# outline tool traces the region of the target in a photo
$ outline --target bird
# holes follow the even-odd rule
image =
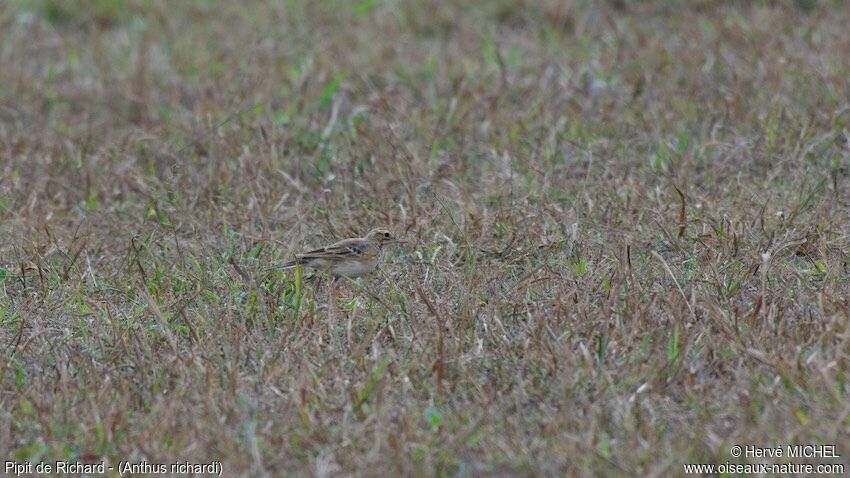
[[[378,264],[382,247],[387,244],[403,242],[392,234],[389,230],[381,228],[374,228],[363,237],[345,239],[330,245],[296,255],[295,259],[278,266],[274,269],[290,269],[299,265],[321,270],[337,277],[343,277],[354,278],[363,276],[374,270]]]

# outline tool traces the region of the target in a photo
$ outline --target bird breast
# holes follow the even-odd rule
[[[344,261],[331,268],[330,272],[335,275],[350,277],[359,277],[371,271],[377,266],[378,258],[374,257],[375,258],[368,259],[352,260]]]

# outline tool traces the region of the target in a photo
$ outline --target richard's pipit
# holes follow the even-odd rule
[[[368,273],[375,269],[379,261],[381,251],[383,246],[388,243],[403,242],[396,238],[387,229],[377,228],[370,231],[365,237],[346,239],[324,247],[296,255],[296,259],[276,267],[285,269],[292,268],[298,265],[322,270],[336,276],[359,277]]]

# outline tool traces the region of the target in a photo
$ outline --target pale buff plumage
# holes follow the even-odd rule
[[[376,268],[379,261],[382,247],[388,243],[401,242],[385,229],[378,228],[370,231],[365,237],[346,239],[324,247],[296,255],[296,259],[283,264],[279,268],[292,268],[299,264],[303,267],[309,267],[324,271],[334,276],[357,277],[367,274]]]

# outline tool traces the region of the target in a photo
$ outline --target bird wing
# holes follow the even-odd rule
[[[347,239],[328,246],[303,253],[297,255],[301,259],[322,259],[334,261],[340,261],[355,258],[363,257],[366,253],[367,248],[361,239]]]

